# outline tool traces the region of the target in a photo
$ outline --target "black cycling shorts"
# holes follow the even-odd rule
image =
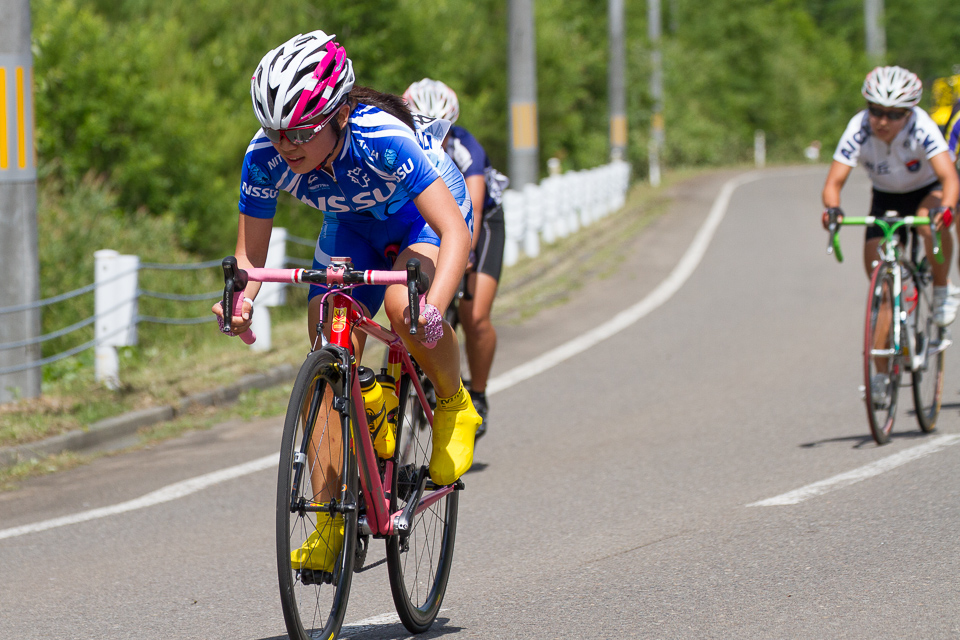
[[[870,215],[877,217],[884,217],[886,211],[897,211],[897,217],[916,215],[917,209],[923,200],[930,192],[942,190],[941,182],[937,181],[929,185],[908,193],[895,193],[883,192],[873,188]],[[883,231],[877,226],[867,226],[865,240],[884,236]],[[901,237],[901,246],[906,244],[906,230],[902,226],[898,232]]]
[[[499,282],[501,274],[505,241],[505,232],[504,215],[502,206],[497,206],[484,212],[482,216],[476,253],[475,271],[489,275]]]

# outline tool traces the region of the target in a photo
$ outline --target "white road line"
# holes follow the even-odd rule
[[[908,449],[858,468],[780,495],[746,505],[748,507],[794,505],[806,500],[878,475],[912,461],[924,457],[960,442],[960,435],[944,435],[918,446]]]
[[[487,387],[487,395],[502,391],[547,370],[573,356],[583,352],[628,327],[658,308],[677,292],[692,274],[702,259],[720,223],[725,215],[733,192],[741,185],[759,179],[763,174],[753,172],[737,177],[724,184],[706,219],[698,231],[692,243],[670,275],[642,300],[618,314],[605,323],[549,351],[490,380]]]
[[[344,638],[353,636],[373,629],[379,626],[384,626],[400,624],[400,617],[395,613],[387,613],[368,618],[357,622],[343,625],[338,636]],[[449,612],[449,608],[440,608],[439,613]],[[413,636],[407,635],[403,635],[404,638]]]
[[[609,321],[580,336],[545,353],[531,361],[501,374],[488,382],[487,394],[495,394],[541,373],[571,357],[586,350],[631,325],[660,306],[676,293],[698,266],[727,210],[732,194],[739,186],[761,178],[764,174],[752,172],[730,180],[724,184],[707,217],[680,261],[668,277],[641,301],[615,316]],[[0,539],[10,538],[135,510],[179,498],[211,485],[261,470],[278,464],[278,453],[254,461],[167,486],[137,499],[111,506],[23,526],[0,530]]]
[[[136,499],[110,506],[86,511],[71,515],[17,527],[0,530],[0,539],[10,538],[123,513],[171,501],[191,494],[214,485],[252,473],[267,469],[278,464],[280,454],[272,454],[262,458],[176,483],[167,486]]]

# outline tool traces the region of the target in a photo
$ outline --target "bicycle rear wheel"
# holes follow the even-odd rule
[[[893,300],[894,288],[894,279],[886,264],[880,262],[874,270],[871,277],[866,314],[864,345],[865,401],[868,420],[873,438],[879,445],[888,442],[895,420],[901,374],[901,357],[893,350],[894,338]]]
[[[412,633],[422,633],[431,626],[439,610],[446,589],[453,557],[457,520],[459,491],[455,490],[413,517],[407,535],[393,535],[387,539],[387,560],[391,589],[398,615],[406,628]],[[432,430],[423,415],[416,392],[410,390],[413,386],[405,375],[401,392],[405,402],[413,403],[413,407],[405,407],[402,415],[405,424],[410,416],[416,421],[420,415],[424,420],[410,425],[403,424],[399,430],[398,452],[403,451],[395,467],[390,504],[392,513],[405,507],[408,500],[415,499],[417,477],[419,473],[426,473],[431,453]],[[428,479],[424,496],[435,488]]]
[[[287,409],[280,456],[276,515],[278,568],[281,604],[289,636],[293,640],[335,637],[343,623],[353,574],[357,542],[358,490],[357,465],[351,448],[344,443],[347,421],[354,419],[352,407],[347,418],[330,408],[333,397],[342,397],[342,381],[333,354],[321,350],[310,354],[300,369]],[[318,528],[318,520],[326,533],[324,541],[303,547]],[[341,548],[337,551],[337,535],[328,533],[340,526],[337,519],[342,516],[343,540]],[[301,552],[300,561],[295,564],[290,556],[302,548],[310,550]],[[325,555],[335,556],[331,562],[320,559]]]
[[[920,274],[912,280],[917,292],[917,303],[914,313],[916,334],[914,344],[911,348],[911,357],[915,360],[920,356],[920,363],[916,370],[911,369],[914,404],[918,423],[922,431],[929,432],[935,430],[941,406],[944,373],[944,351],[941,344],[945,338],[946,330],[935,323],[932,296],[932,287],[925,286],[925,274]]]

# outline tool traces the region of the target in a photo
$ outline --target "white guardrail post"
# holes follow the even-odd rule
[[[250,346],[253,351],[264,352],[269,351],[272,347],[270,307],[279,306],[285,303],[285,283],[262,283],[255,303],[256,309],[253,316],[251,327],[258,339]],[[268,251],[265,263],[265,268],[278,269],[284,268],[286,261],[287,229],[278,227],[272,230]]]
[[[523,246],[525,254],[530,257],[538,257],[540,250],[539,235],[543,221],[543,204],[541,200],[541,191],[539,185],[532,182],[523,187],[525,202],[525,212]]]
[[[560,174],[552,173],[538,184],[526,184],[522,191],[508,189],[504,192],[503,201],[506,237],[503,264],[508,267],[517,263],[521,252],[530,258],[539,255],[541,242],[551,244],[616,211],[625,205],[629,186],[630,168],[627,162],[616,160],[608,164],[588,170],[570,171]],[[550,170],[559,170],[555,163]]]
[[[519,247],[524,231],[524,194],[512,189],[506,189],[503,195],[502,205],[504,210],[505,242],[503,262],[504,266],[511,266],[517,263],[519,256]]]
[[[137,329],[136,325],[139,257],[134,255],[121,255],[115,250],[99,250],[94,253],[95,263],[95,336],[96,340],[95,355],[95,380],[113,391],[119,388],[119,362],[116,347],[137,345]]]

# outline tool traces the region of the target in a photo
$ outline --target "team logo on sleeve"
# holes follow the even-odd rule
[[[397,163],[398,157],[397,152],[393,149],[388,149],[383,153],[384,162],[385,166],[388,171],[392,171],[395,167]]]
[[[248,168],[248,177],[250,184],[257,186],[264,186],[271,185],[272,182],[268,175],[256,164],[250,164]]]
[[[918,159],[914,159],[907,162],[905,166],[909,172],[914,173],[918,172],[921,167],[921,163]]]

